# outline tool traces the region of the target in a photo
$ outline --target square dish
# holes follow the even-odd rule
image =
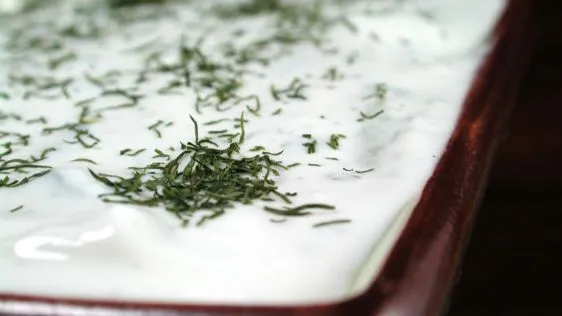
[[[458,58],[466,63],[467,56],[459,54],[472,46],[468,45],[456,51],[458,43],[450,46],[442,45],[444,51],[432,52],[429,48],[412,58],[411,47],[421,47],[420,44],[439,39],[442,35],[429,27],[426,32],[420,31],[421,38],[414,37],[406,41],[402,38],[400,31],[408,25],[412,18],[404,19],[404,14],[413,15],[412,12],[419,15],[414,16],[416,23],[414,26],[422,31],[425,23],[435,23],[433,19],[419,14],[418,7],[409,7],[408,5],[401,9],[407,11],[391,10],[381,19],[387,23],[396,23],[395,27],[384,27],[376,37],[382,37],[383,42],[389,39],[389,46],[381,45],[380,57],[385,63],[375,64],[386,79],[384,85],[379,84],[381,73],[365,81],[375,87],[374,103],[346,105],[340,108],[336,107],[351,95],[360,101],[362,94],[359,88],[354,91],[354,85],[345,86],[345,89],[333,88],[334,83],[324,86],[321,80],[340,81],[338,72],[328,65],[336,61],[330,58],[327,65],[323,59],[316,55],[316,50],[320,47],[322,54],[333,54],[333,47],[312,46],[312,48],[299,47],[298,53],[285,51],[286,46],[281,46],[282,50],[273,52],[277,54],[290,54],[289,60],[296,55],[299,61],[297,70],[303,69],[313,72],[312,78],[319,70],[325,70],[320,79],[310,79],[311,83],[303,83],[304,79],[295,80],[292,72],[287,75],[285,72],[295,67],[288,67],[295,64],[272,65],[264,72],[269,72],[250,86],[251,91],[269,90],[272,100],[268,100],[267,110],[271,110],[271,116],[263,120],[264,112],[256,113],[259,109],[267,108],[256,103],[226,111],[235,111],[239,123],[234,127],[240,131],[228,143],[242,145],[243,142],[260,141],[281,144],[273,149],[294,154],[295,160],[305,161],[307,168],[304,175],[290,171],[282,174],[279,181],[281,186],[287,183],[298,187],[299,196],[295,200],[304,205],[325,205],[335,200],[335,212],[338,217],[325,217],[322,222],[319,220],[323,214],[313,214],[302,221],[301,218],[282,223],[267,223],[271,215],[263,221],[265,213],[251,213],[256,208],[248,207],[245,209],[242,206],[230,212],[226,206],[226,214],[222,218],[213,218],[224,209],[210,209],[211,213],[202,213],[204,217],[196,217],[195,223],[203,223],[207,219],[214,219],[198,229],[184,229],[172,226],[170,213],[162,212],[157,214],[166,214],[157,218],[152,214],[154,211],[141,208],[141,210],[124,206],[111,206],[106,209],[109,220],[101,218],[101,226],[97,217],[76,220],[98,227],[98,229],[87,228],[78,233],[59,230],[54,235],[59,239],[52,239],[48,234],[33,234],[18,238],[6,253],[14,253],[17,257],[28,256],[27,259],[36,260],[25,264],[10,262],[8,254],[5,258],[0,269],[11,281],[0,284],[6,286],[3,307],[8,311],[17,311],[17,308],[32,306],[22,302],[32,300],[41,309],[41,298],[36,300],[32,297],[45,296],[52,299],[42,299],[46,303],[43,307],[47,313],[50,305],[52,308],[67,303],[68,310],[51,310],[50,313],[71,313],[73,306],[85,305],[85,308],[97,306],[102,302],[106,305],[97,311],[99,314],[112,308],[129,309],[133,313],[136,309],[146,307],[147,311],[160,310],[164,312],[191,310],[195,312],[200,309],[218,312],[239,312],[246,309],[211,307],[213,305],[245,306],[245,305],[263,306],[248,310],[249,312],[292,313],[294,309],[322,314],[330,306],[339,308],[358,308],[348,306],[354,302],[355,306],[375,289],[395,288],[396,279],[389,278],[392,273],[401,273],[413,264],[418,268],[426,264],[435,269],[439,265],[421,260],[418,263],[397,261],[396,256],[418,256],[421,253],[425,255],[420,257],[422,259],[427,255],[427,245],[420,246],[424,242],[435,242],[433,238],[427,238],[436,234],[448,232],[439,230],[443,228],[443,217],[437,218],[436,214],[428,214],[429,210],[447,209],[450,212],[458,202],[463,202],[463,208],[470,212],[476,203],[470,197],[475,198],[483,178],[483,172],[488,163],[491,145],[495,138],[485,141],[478,138],[476,143],[473,137],[481,132],[492,133],[497,127],[480,130],[483,127],[474,123],[485,122],[497,115],[489,111],[481,112],[483,104],[471,105],[479,96],[476,91],[470,94],[455,129],[454,123],[460,112],[460,106],[471,81],[470,78],[474,69],[478,65],[478,58],[467,65],[454,61]],[[80,120],[85,108],[104,113],[110,107],[114,120],[96,130],[87,130],[88,140],[93,141],[84,144],[80,135],[87,135],[70,128],[64,123],[71,118],[67,114],[71,111],[60,113],[61,117],[56,116],[59,113],[45,112],[49,120],[59,120],[61,125],[39,129],[41,135],[50,136],[52,131],[60,131],[54,127],[65,126],[64,132],[72,132],[76,138],[66,142],[69,148],[61,150],[80,155],[85,152],[81,150],[75,152],[76,142],[87,150],[97,146],[103,150],[119,152],[122,156],[132,152],[126,150],[122,143],[113,140],[119,136],[124,136],[126,141],[133,142],[136,146],[130,146],[138,151],[139,147],[146,145],[146,135],[134,128],[134,123],[149,118],[153,124],[136,124],[155,134],[153,142],[163,147],[171,142],[179,142],[180,140],[166,138],[166,132],[178,125],[179,129],[168,134],[190,135],[193,141],[193,132],[188,134],[193,127],[187,119],[185,122],[174,121],[178,114],[178,107],[185,106],[180,102],[185,101],[185,95],[169,97],[167,94],[178,87],[175,82],[159,82],[167,86],[158,89],[170,88],[170,91],[158,91],[158,96],[152,96],[152,106],[137,106],[140,113],[133,117],[113,114],[113,110],[120,114],[125,107],[128,112],[130,107],[137,109],[136,105],[109,104],[93,105],[89,107],[89,102],[94,102],[86,89],[79,89],[79,86],[75,90],[61,90],[62,96],[40,95],[41,104],[48,103],[44,99],[54,98],[63,104],[67,93],[75,106],[78,103]],[[109,59],[124,69],[122,72],[128,73],[133,68],[125,64],[133,57],[124,53],[121,57],[112,50],[120,42],[110,36],[103,41],[92,41],[78,37],[77,51],[85,53],[89,65],[77,65],[72,61],[60,67],[70,73],[83,73],[86,71],[100,71],[107,74],[115,70]],[[51,197],[65,194],[55,191],[65,185],[72,188],[84,188],[89,178],[87,168],[64,165],[62,159],[68,164],[68,155],[62,155],[51,172],[34,179],[32,183],[24,183],[20,190],[27,189],[30,185],[40,185],[41,181],[54,181],[58,179],[61,183],[27,194],[33,194],[35,201],[25,201],[36,209]],[[106,193],[102,187],[92,187],[72,198],[66,196],[60,200],[63,206],[60,211],[68,213],[52,216],[50,211],[45,217],[48,220],[53,217],[55,221],[61,218],[68,219],[74,213],[89,214],[93,212],[86,209],[90,205],[94,205],[97,212],[95,215],[103,217],[103,209],[96,203],[98,194]],[[174,257],[179,249],[170,249],[170,251],[160,249],[176,237],[169,234],[190,235],[188,240],[204,240],[207,243],[198,248],[191,244],[187,249],[194,258],[207,258],[199,264],[186,269],[188,274],[178,275],[171,272],[184,272],[173,263],[190,264],[180,257]],[[115,258],[115,262],[122,263],[127,256],[119,257],[130,250],[133,254],[129,258],[141,258],[148,262],[147,268],[142,263],[135,273],[136,263],[125,264],[122,268],[126,275],[115,273],[116,265],[110,265],[95,279],[82,280],[82,276],[99,272],[100,267]],[[180,50],[182,54],[199,50],[199,43],[196,46],[186,46],[185,38],[181,34],[173,34],[173,27],[164,28],[165,20],[158,20],[158,26],[164,30],[157,36],[158,41],[164,41],[159,47],[169,47],[165,37],[171,37],[172,43],[178,43],[178,38],[182,40]],[[405,108],[411,111],[426,109],[431,104],[435,112],[430,112],[430,120],[416,119],[410,124],[403,124],[405,137],[398,132],[391,132],[402,120],[408,119],[407,115],[402,114]],[[379,204],[380,213],[370,219],[366,215],[371,207],[359,202],[364,197],[363,190],[376,188],[380,195],[373,194],[369,197],[380,201],[386,196],[388,207]],[[129,92],[125,93],[122,90],[108,89],[96,76],[84,75],[85,80],[101,89],[100,96],[115,94],[130,100],[144,98],[146,93],[141,96]],[[301,104],[283,104],[283,97],[300,100],[306,98],[305,104],[319,98],[312,91],[305,95],[302,89],[308,85],[321,91],[320,96],[329,96],[320,103],[328,104],[327,109],[319,106],[307,108]],[[79,156],[70,163],[97,163],[91,167],[92,170],[99,166],[110,165],[106,162],[98,163],[109,156],[99,154],[99,151],[86,151],[97,158]],[[435,88],[444,88],[442,82],[467,82],[439,95],[446,101],[438,102],[421,97],[428,92],[430,95],[437,92]],[[25,99],[26,91],[23,91],[21,101],[7,101],[8,106],[16,110],[32,106],[34,111],[41,109],[39,104],[27,100],[35,99],[34,95]],[[64,251],[58,248],[57,251],[37,251],[38,249],[28,246],[38,241],[37,237],[48,237],[46,245],[71,248],[76,247],[77,251]],[[416,91],[408,80],[415,75],[423,75],[423,77],[436,86],[424,85],[422,91]],[[26,213],[26,206],[20,209],[18,205],[11,209],[16,211],[10,212],[13,220],[14,216],[21,216],[20,218],[32,218],[33,221],[37,221],[32,209]],[[269,208],[269,212],[277,216],[287,216],[288,211],[297,215],[307,215],[294,208]],[[109,246],[97,247],[100,253],[81,250],[88,247],[81,247],[89,242],[95,245],[96,241],[111,239]],[[154,24],[148,23],[133,24],[134,34],[148,34],[148,30],[154,30]],[[234,21],[228,20],[233,29],[219,28],[225,39],[240,33]],[[342,176],[350,178],[345,186],[330,187],[326,180]],[[282,249],[270,252],[263,252],[264,247],[259,246],[260,241],[274,241],[274,244]],[[143,74],[143,80],[157,80],[150,82],[152,88],[159,78],[154,79],[151,67],[148,72],[134,71],[136,80],[138,75]],[[310,226],[325,227],[318,224],[333,223],[334,219],[341,221],[335,224],[349,224],[342,226],[327,226],[322,230],[331,233],[319,233]],[[50,260],[64,262],[66,265],[61,270],[70,274],[62,278],[57,270],[60,266],[42,262]],[[361,50],[366,42],[359,41],[359,47],[354,47],[350,41],[343,46],[351,49],[352,53],[357,50],[359,57],[366,52]],[[19,197],[11,192],[2,196],[2,201],[8,201],[14,205],[20,203]],[[360,32],[364,25],[343,20],[347,24],[348,32]],[[186,149],[182,148],[170,149],[170,152],[155,152],[158,159],[174,156],[173,152]],[[169,72],[169,62],[157,60],[156,71]],[[267,130],[276,125],[281,127],[273,136],[273,141],[259,138],[268,135]],[[405,154],[400,150],[412,148],[412,142],[430,147],[421,153],[414,144],[414,150]],[[250,91],[236,96],[245,100],[262,100],[263,96],[253,97]],[[304,247],[300,252],[307,255],[295,255],[288,260],[282,260],[291,254],[297,244]],[[215,265],[213,270],[205,268],[227,257],[231,260],[227,266]],[[428,142],[428,138],[420,138],[420,132],[429,130],[430,139],[439,139],[437,143]],[[276,87],[278,81],[267,81],[272,79],[291,82],[286,89]],[[329,278],[332,275],[361,275],[352,283],[349,277]],[[72,36],[83,31],[84,28],[63,29]],[[437,67],[436,71],[430,71],[428,65],[444,66],[439,63],[444,62],[455,70],[447,69],[448,67]],[[191,107],[184,115],[194,114],[194,123],[202,120]],[[5,233],[9,228],[17,231],[10,232],[17,235],[22,234],[14,228],[15,224],[5,224],[3,231]],[[208,95],[199,95],[196,90],[195,101],[209,101]],[[116,170],[96,170],[91,175],[99,180],[101,172],[114,172]],[[164,205],[170,210],[169,200],[158,199],[156,207]],[[363,65],[358,61],[357,69],[366,69],[372,61],[368,58]],[[392,186],[393,181],[386,181],[394,176],[394,183],[406,187],[406,191],[396,191],[397,185]],[[206,61],[198,60],[195,66],[205,68],[212,65]],[[462,22],[449,27],[453,32],[463,30]],[[50,71],[59,68],[58,63],[47,60]],[[238,221],[237,227],[243,227],[243,232],[227,230]],[[336,144],[340,138],[342,151],[332,152],[340,146],[333,143],[332,136],[336,136]],[[118,169],[127,169],[133,159],[125,160],[126,164],[118,165]],[[370,163],[375,168],[360,169],[359,173],[352,170]],[[69,210],[64,203],[70,202],[82,208]],[[349,37],[349,34],[340,35],[343,30],[335,30],[340,33],[337,43]],[[435,271],[429,271],[418,277],[426,278],[435,275]],[[286,117],[276,114],[278,108],[290,113]],[[196,78],[203,89],[208,78]],[[248,28],[261,30],[259,16],[253,21],[258,27]],[[344,76],[353,78],[362,76],[352,71]],[[321,142],[327,142],[325,148],[311,149],[313,143],[320,148]],[[278,135],[288,134],[292,140],[278,139]],[[362,137],[372,140],[372,144],[362,145]],[[137,166],[147,165],[146,160],[135,160]],[[107,238],[115,233],[123,234],[124,238]],[[133,281],[140,282],[134,288],[141,292],[130,291]],[[252,121],[263,123],[251,131]],[[379,160],[371,161],[362,157],[367,154],[368,157],[376,156]],[[459,104],[455,109],[445,106],[456,101]],[[184,280],[194,280],[196,277],[201,277],[199,282],[184,283]],[[451,280],[433,285],[444,288]],[[407,169],[417,164],[424,164],[425,168]],[[152,249],[159,247],[157,252],[146,252],[152,242]],[[332,132],[335,126],[346,130],[343,132]],[[396,177],[404,167],[407,172],[402,177]],[[212,236],[219,232],[219,238],[213,244]],[[85,94],[82,99],[73,99],[75,94]],[[205,117],[210,122],[224,117]],[[131,47],[119,47],[119,51],[130,51]],[[84,200],[84,196],[94,196],[96,200]],[[492,24],[495,18],[491,13],[488,26]],[[265,150],[258,149],[264,156],[277,156],[273,154],[264,154]],[[181,17],[181,5],[174,7]],[[212,32],[212,28],[202,28],[201,32]],[[163,253],[166,260],[154,259]],[[32,276],[34,284],[22,276]],[[344,124],[348,121],[354,121],[353,127]],[[346,218],[342,220],[342,214],[351,217],[351,222]],[[353,54],[345,54],[346,63]],[[100,49],[94,45],[101,43],[106,44]],[[318,156],[326,166],[319,166]],[[24,225],[18,229],[29,230],[29,226]],[[159,270],[151,272],[150,267],[156,266]],[[336,175],[333,170],[346,169]],[[51,227],[61,226],[60,223],[51,223]],[[217,35],[211,42],[220,42]],[[144,37],[140,44],[145,47],[146,42]],[[40,139],[43,142],[56,141],[50,139]],[[116,291],[110,287],[124,286]],[[203,112],[209,104],[203,102]],[[342,164],[354,164],[353,169]],[[230,106],[239,104],[237,98]],[[344,145],[351,147],[343,153]],[[107,184],[107,176],[100,181]],[[134,201],[140,201],[138,196],[133,196]],[[409,103],[409,109],[400,103]],[[392,145],[383,146],[392,139]],[[157,304],[146,303],[148,301],[161,302]],[[131,194],[127,196],[127,202],[131,201]],[[371,287],[371,282],[375,279],[377,283]],[[231,68],[225,67],[228,76]],[[356,209],[357,214],[346,210]],[[329,263],[318,267],[319,262]],[[286,306],[278,309],[269,306]],[[301,77],[310,78],[306,72]],[[244,235],[244,231],[249,230],[251,234]],[[431,291],[426,293],[430,296],[436,293]],[[185,23],[197,18],[192,16]],[[477,42],[475,37],[468,44]],[[359,255],[360,259],[348,260]],[[365,44],[367,51],[373,48]],[[99,259],[82,264],[86,260]],[[206,305],[210,307],[196,307],[196,305]],[[447,241],[441,240],[443,248]],[[82,57],[73,57],[80,62]],[[254,149],[260,142],[252,144]],[[420,192],[431,175],[431,179]],[[219,273],[218,277],[213,277],[213,273]],[[383,120],[382,110],[387,117]],[[247,268],[248,262],[255,263]],[[466,222],[460,223],[466,229]],[[61,56],[71,56],[72,52]],[[386,157],[380,165],[381,157]],[[146,184],[144,190],[151,189]],[[291,187],[281,187],[284,191]],[[308,200],[311,196],[318,200]],[[99,227],[109,227],[109,229],[99,229]],[[302,238],[310,243],[302,243]],[[182,282],[174,283],[174,278]],[[374,97],[365,98],[366,102]],[[348,136],[344,139],[337,135]],[[329,153],[340,157],[328,156]],[[22,72],[22,68],[13,67]],[[475,151],[475,147],[484,146]],[[116,186],[115,182],[111,182],[111,186]],[[140,42],[135,42],[137,49]],[[127,119],[134,120],[127,124]],[[54,205],[51,198],[49,205]],[[425,282],[427,287],[432,282]],[[171,110],[165,107],[176,107]],[[137,140],[145,143],[134,143]],[[65,59],[60,57],[54,61]],[[361,159],[354,160],[358,155]],[[488,70],[484,67],[482,73]],[[216,109],[216,104],[210,104]],[[246,113],[246,118],[240,112]],[[442,121],[440,125],[434,122]],[[282,129],[288,125],[288,130]],[[22,133],[12,133],[14,136]],[[194,141],[197,146],[197,136]],[[447,141],[450,141],[445,151]],[[189,303],[191,307],[182,304]],[[173,122],[174,126],[166,123]],[[497,48],[491,56],[493,58]],[[328,112],[327,116],[321,112]],[[359,151],[359,155],[352,150]],[[268,270],[263,272],[264,266]],[[148,279],[152,275],[155,279]],[[436,261],[437,257],[430,258]],[[338,11],[336,17],[340,18]],[[380,38],[374,40],[375,44]],[[338,160],[324,158],[337,158]],[[384,72],[386,64],[387,72]],[[5,76],[13,79],[13,76]],[[55,179],[48,178],[58,176]],[[251,257],[258,253],[257,257]]]

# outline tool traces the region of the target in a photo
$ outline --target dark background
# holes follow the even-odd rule
[[[562,80],[562,1],[535,0],[529,23],[537,27],[537,43],[532,55],[531,64],[526,72],[506,135],[499,148],[486,194],[479,212],[462,268],[460,282],[454,292],[449,316],[526,315],[536,316],[549,315],[562,315]]]

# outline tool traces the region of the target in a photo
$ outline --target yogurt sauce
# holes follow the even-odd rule
[[[75,121],[80,110],[74,103],[98,95],[101,89],[84,78],[84,73],[98,76],[113,70],[120,70],[111,87],[131,87],[149,52],[157,46],[164,59],[174,59],[181,35],[191,44],[204,34],[203,50],[215,54],[225,42],[240,45],[274,30],[270,15],[223,21],[207,14],[209,4],[172,4],[170,10],[120,26],[103,19],[104,30],[98,38],[66,38],[64,47],[76,55],[57,67],[45,67],[52,55],[0,50],[0,89],[11,96],[0,100],[0,112],[20,115],[22,120],[0,119],[0,130],[30,134],[30,146],[19,146],[10,158],[35,156],[46,148],[56,148],[42,164],[52,166],[52,172],[17,188],[0,187],[0,292],[68,297],[208,303],[299,304],[338,301],[365,290],[390,248],[386,247],[368,274],[364,270],[373,253],[385,238],[391,246],[401,230],[386,234],[392,226],[403,224],[414,205],[441,155],[453,129],[475,70],[485,55],[484,39],[504,5],[502,0],[461,1],[353,1],[340,8],[330,3],[326,11],[334,17],[344,13],[354,26],[339,24],[327,31],[327,42],[318,47],[309,43],[273,48],[268,53],[278,56],[267,66],[252,63],[243,77],[243,94],[258,94],[262,107],[259,118],[240,105],[223,112],[203,107],[201,114],[194,111],[195,90],[182,88],[177,95],[156,92],[170,79],[164,74],[151,76],[137,91],[144,96],[136,107],[104,112],[102,118],[88,130],[101,141],[92,149],[63,142],[73,138],[73,132],[61,131],[45,136],[42,129]],[[114,174],[127,174],[127,167],[147,165],[155,150],[194,140],[190,114],[200,123],[200,133],[233,126],[232,120],[208,127],[202,122],[239,117],[243,110],[247,119],[245,150],[260,144],[272,151],[285,150],[278,158],[287,164],[299,161],[302,165],[281,173],[277,180],[282,192],[298,192],[293,203],[324,203],[336,206],[335,211],[315,211],[313,215],[273,224],[279,217],[263,211],[262,204],[240,205],[200,227],[181,227],[175,217],[163,209],[103,203],[98,196],[109,189],[93,179],[87,169]],[[26,88],[10,80],[10,76],[27,74],[73,79],[66,98],[57,90],[46,91],[53,98],[33,97],[23,99]],[[286,87],[296,76],[309,86],[303,90],[307,100],[275,100],[270,93],[270,86]],[[93,111],[124,102],[119,96],[102,98],[91,104]],[[33,26],[29,18],[17,22],[29,31],[49,37],[50,28]],[[37,21],[55,20],[60,14],[48,8],[33,17]],[[316,152],[308,155],[302,134],[311,134],[317,141]],[[346,134],[337,151],[326,145],[332,134]],[[175,124],[160,129],[161,139],[148,127],[158,120]],[[118,154],[124,148],[148,149],[134,158]],[[367,98],[382,83],[388,91],[383,99]],[[316,223],[349,218],[349,223],[313,228]],[[369,115],[385,110],[380,116],[358,122],[362,113]],[[5,44],[11,35],[9,30],[1,30],[0,39]],[[48,123],[24,123],[42,116]],[[85,158],[95,161],[97,166],[72,159]],[[233,36],[235,30],[246,31],[238,39]],[[363,174],[346,170],[374,169]],[[328,73],[330,68],[337,69],[337,75]]]

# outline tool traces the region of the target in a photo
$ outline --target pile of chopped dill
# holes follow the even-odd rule
[[[161,162],[154,162],[142,168],[134,168],[133,174],[127,178],[113,175],[101,174],[90,171],[93,177],[100,182],[112,188],[114,192],[101,195],[104,202],[131,204],[149,206],[163,206],[178,217],[184,225],[188,224],[196,212],[203,210],[210,213],[199,218],[196,224],[200,225],[223,214],[227,208],[232,208],[236,202],[250,204],[256,200],[271,200],[272,194],[287,203],[292,203],[287,195],[280,192],[271,176],[279,176],[279,171],[286,168],[281,162],[274,160],[267,154],[258,154],[251,157],[240,157],[240,142],[234,142],[225,148],[218,148],[218,144],[207,138],[199,139],[197,122],[192,118],[196,132],[195,142],[181,143],[181,152],[174,158],[165,163]],[[287,215],[294,215],[288,210]]]

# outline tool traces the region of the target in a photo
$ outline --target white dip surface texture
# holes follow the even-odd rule
[[[45,149],[53,148],[39,164],[52,167],[51,172],[18,187],[0,187],[0,292],[69,297],[206,303],[297,304],[337,301],[364,290],[368,282],[357,280],[374,250],[403,210],[411,211],[441,155],[455,125],[474,73],[486,53],[486,39],[504,4],[502,0],[440,1],[349,1],[324,3],[324,19],[338,20],[324,31],[312,30],[325,39],[317,45],[308,37],[298,43],[274,43],[253,52],[270,60],[267,66],[254,61],[242,65],[225,56],[226,44],[241,48],[278,31],[275,13],[236,18],[216,18],[213,1],[176,2],[159,9],[142,7],[123,14],[137,18],[118,23],[100,7],[92,20],[79,16],[94,5],[81,0],[82,11],[64,7],[48,8],[12,24],[25,35],[4,27],[0,34],[0,116],[0,154],[11,144],[12,152],[2,160],[40,156]],[[250,156],[252,147],[262,145],[272,152],[285,151],[274,158],[286,164],[302,163],[274,177],[282,192],[298,192],[292,204],[321,203],[335,206],[335,210],[311,210],[312,215],[284,219],[263,210],[263,205],[282,206],[282,202],[239,204],[197,228],[195,219],[186,228],[165,208],[105,203],[97,196],[112,190],[94,179],[88,171],[130,176],[130,166],[147,166],[158,148],[174,158],[179,152],[179,143],[195,140],[190,114],[199,122],[199,135],[216,138],[222,148],[227,142],[209,131],[224,129],[238,133],[234,119],[243,114],[247,120],[242,154]],[[240,96],[258,95],[262,107],[256,117],[245,106],[255,107],[253,101],[223,104],[224,112],[203,104],[199,114],[195,107],[197,93],[204,98],[209,89],[180,86],[162,90],[178,77],[162,70],[149,73],[143,81],[137,81],[150,56],[158,52],[163,65],[177,62],[182,35],[185,45],[198,46],[207,57],[237,67],[243,85],[235,92]],[[76,133],[65,128],[48,134],[43,129],[76,122],[84,106],[101,116],[87,124],[87,130],[100,141],[92,148],[70,143]],[[300,92],[306,99],[273,96],[269,88],[285,89],[295,77],[306,85]],[[131,101],[120,95],[101,95],[111,89],[136,89],[132,93],[142,96],[134,106],[109,110],[105,109]],[[62,47],[22,49],[33,36],[43,39],[43,46],[60,40]],[[59,86],[36,88],[47,79],[73,79],[64,89]],[[307,153],[303,133],[317,141],[315,153]],[[345,134],[336,150],[327,145],[332,134]],[[147,149],[136,156],[119,155],[124,148]],[[288,28],[297,36],[305,36],[303,22]],[[313,227],[317,223],[344,219],[352,222]],[[4,170],[0,180],[6,175],[20,180],[22,176]],[[150,126],[161,120],[160,137]],[[212,126],[203,124],[216,119],[229,119]],[[382,110],[380,116],[360,120],[361,112],[368,117]],[[30,134],[27,145],[21,144],[21,134]],[[25,75],[41,83],[23,82]],[[89,163],[77,158],[87,158],[98,164]]]

